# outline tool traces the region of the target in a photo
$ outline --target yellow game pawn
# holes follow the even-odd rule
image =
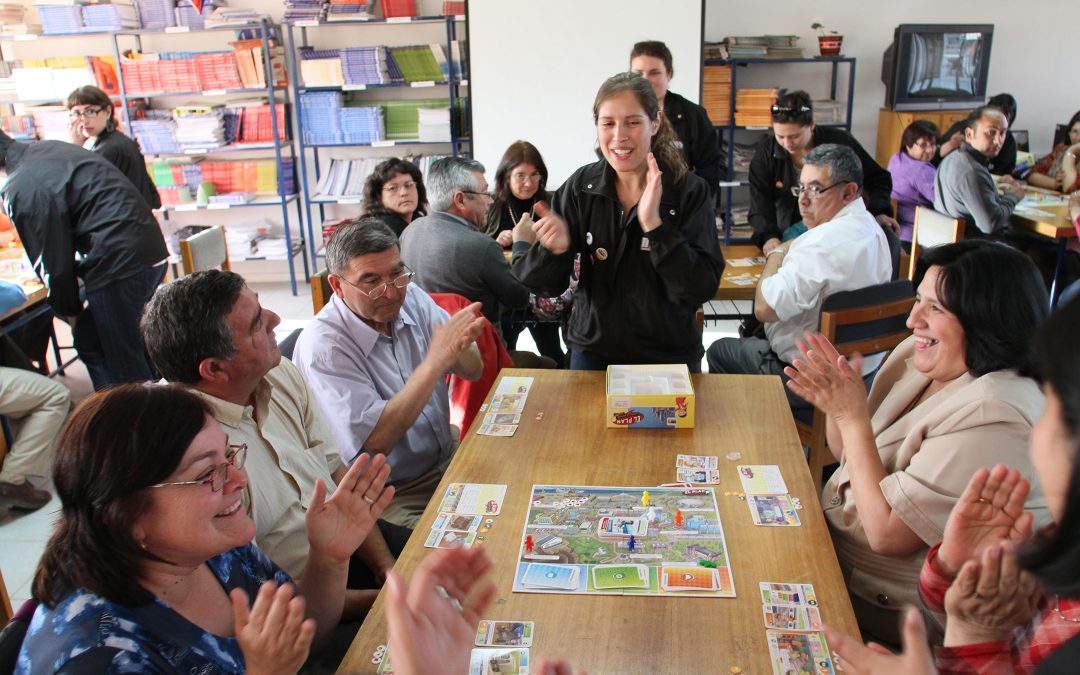
[[[643,491],[642,500],[641,499],[643,507],[649,507],[650,499],[648,491]]]

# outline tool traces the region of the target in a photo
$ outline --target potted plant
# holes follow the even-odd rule
[[[837,31],[826,31],[825,27],[822,23],[816,22],[812,24],[811,28],[817,30],[819,34],[818,37],[820,54],[822,57],[839,56],[841,51],[843,36],[839,35]]]

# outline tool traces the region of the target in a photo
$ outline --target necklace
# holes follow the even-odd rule
[[[1066,617],[1060,609],[1060,596],[1055,594],[1055,605],[1054,609],[1060,619],[1076,624],[1080,624],[1080,619],[1074,618]]]
[[[511,222],[516,225],[519,221],[519,217],[515,215],[512,207],[508,202],[507,209],[508,207],[508,212],[511,218]],[[535,214],[535,202],[529,212],[530,216],[534,218]],[[524,212],[521,214],[524,215]]]

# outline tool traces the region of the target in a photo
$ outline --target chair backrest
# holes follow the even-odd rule
[[[11,619],[14,614],[8,591],[3,578],[2,571],[0,571],[0,628],[6,625]]]
[[[837,293],[828,297],[822,305],[820,330],[835,346],[842,355],[848,356],[857,351],[864,355],[879,353],[894,348],[912,333],[906,326],[906,319],[914,303],[914,296],[911,280],[901,279],[856,290]]]
[[[219,225],[209,228],[180,241],[181,254],[183,271],[187,274],[219,267],[224,270],[230,270],[230,265],[224,227]]]
[[[945,244],[954,243],[963,238],[964,225],[962,221],[929,208],[918,206],[916,208],[908,273],[908,278],[913,280],[918,257],[922,249]]]
[[[310,281],[311,287],[311,294],[314,314],[318,314],[321,309],[329,302],[333,292],[328,280],[329,270],[324,270],[312,276]]]
[[[900,265],[902,249],[902,243],[898,234],[889,227],[882,225],[881,227],[887,241],[889,247],[892,270],[891,280],[896,280],[900,278],[901,274],[901,265]],[[908,271],[905,268],[904,272]]]

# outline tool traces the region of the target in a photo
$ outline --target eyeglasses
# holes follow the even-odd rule
[[[76,110],[73,108],[67,112],[71,119],[76,120],[82,117],[93,117],[103,110],[100,108],[84,108],[81,110]]]
[[[400,190],[411,190],[417,188],[417,183],[413,181],[409,181],[398,185],[384,185],[381,191],[396,195]]]
[[[841,181],[824,188],[816,186],[802,187],[804,186],[792,186],[791,191],[792,195],[798,198],[805,193],[810,200],[817,200],[821,195],[835,187],[845,184],[850,181]]]
[[[797,107],[793,106],[781,106],[777,104],[773,104],[770,109],[772,115],[799,113],[812,113],[812,108],[804,105],[801,105]]]
[[[397,289],[403,289],[410,283],[415,273],[407,268],[403,268],[404,272],[394,278],[389,282],[385,282],[376,286],[369,290],[366,290],[339,275],[334,275],[349,286],[355,289],[370,299],[375,300],[382,297],[386,292],[389,286],[392,285]]]
[[[466,190],[461,190],[460,192],[490,199],[494,199],[489,193],[485,192]]]
[[[540,173],[533,172],[532,174],[516,173],[511,174],[511,179],[517,183],[530,183],[539,182],[542,177]]]
[[[246,460],[247,444],[241,444],[237,445],[229,444],[225,462],[213,467],[208,475],[203,478],[191,481],[173,482],[155,484],[149,486],[153,488],[210,484],[212,492],[221,492],[228,480],[229,468],[242,469]]]

